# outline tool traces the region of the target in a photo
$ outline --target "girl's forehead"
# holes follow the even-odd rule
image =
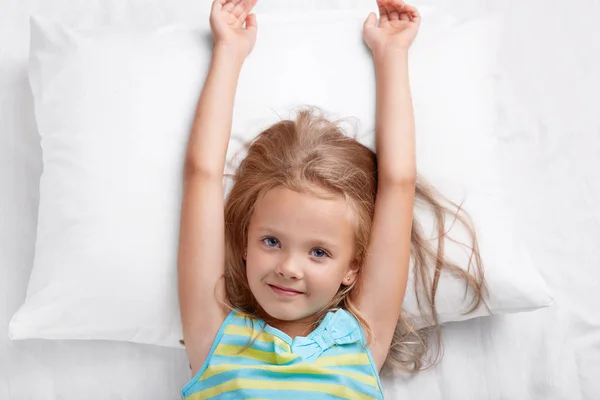
[[[347,236],[349,231],[351,235],[353,227],[351,209],[342,195],[322,197],[311,193],[303,193],[282,187],[277,187],[270,190],[258,200],[255,206],[251,223],[258,229],[269,229],[283,232],[296,231],[334,237]]]

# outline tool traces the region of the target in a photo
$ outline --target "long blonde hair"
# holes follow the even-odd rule
[[[309,192],[313,188],[324,189],[330,193],[344,196],[359,218],[355,227],[356,252],[355,260],[360,266],[366,255],[374,211],[377,188],[377,157],[372,150],[345,134],[339,123],[330,121],[314,109],[306,108],[298,111],[295,119],[279,121],[262,132],[248,145],[247,154],[233,175],[233,185],[225,203],[225,276],[226,297],[231,307],[253,317],[259,317],[260,308],[249,287],[243,255],[246,247],[248,227],[256,201],[270,189],[280,186],[301,192]],[[471,312],[483,303],[485,295],[485,282],[475,234],[461,207],[444,198],[419,175],[416,186],[416,202],[421,202],[430,207],[435,216],[437,234],[437,246],[432,246],[424,235],[423,230],[417,219],[413,219],[411,239],[411,260],[414,270],[414,286],[420,313],[432,326],[418,330],[401,315],[384,366],[411,371],[418,371],[436,363],[441,359],[441,345],[435,298],[441,271],[445,270],[464,280],[472,295]],[[444,240],[447,236],[444,224],[444,215],[451,213],[471,234],[471,262],[466,270],[444,258]],[[355,285],[341,286],[337,294],[319,316],[318,321],[331,309],[343,308],[354,314],[371,338],[369,326],[351,299]],[[432,338],[437,338],[438,351],[431,357],[428,353]]]

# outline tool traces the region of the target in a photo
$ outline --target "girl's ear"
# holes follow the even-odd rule
[[[357,260],[353,260],[349,265],[343,280],[342,284],[346,286],[350,286],[351,285],[355,282],[357,278],[360,265]]]

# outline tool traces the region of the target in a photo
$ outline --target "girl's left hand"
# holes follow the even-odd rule
[[[377,18],[375,13],[370,13],[364,24],[363,33],[363,38],[365,42],[370,48],[374,55],[382,54],[395,50],[406,51],[412,44],[418,32],[421,21],[420,14],[416,8],[407,4],[402,0],[377,0],[380,15],[379,26],[377,26]]]

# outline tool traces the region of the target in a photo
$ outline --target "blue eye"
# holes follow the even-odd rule
[[[279,241],[275,238],[271,237],[267,237],[263,239],[262,240],[262,241],[266,246],[271,247],[279,247]]]
[[[316,248],[311,251],[311,254],[318,258],[323,258],[328,256],[327,252],[324,250],[320,248]]]

